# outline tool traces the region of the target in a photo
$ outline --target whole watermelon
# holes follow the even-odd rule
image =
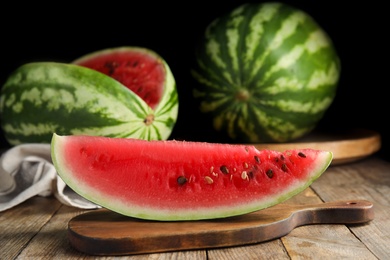
[[[341,68],[340,59],[330,38],[311,16],[301,10],[286,4],[274,2],[250,3],[241,5],[230,12],[217,18],[208,25],[196,51],[196,64],[191,73],[197,82],[193,94],[200,107],[200,111],[212,115],[213,127],[220,131],[225,131],[231,139],[241,142],[259,143],[268,142],[288,142],[303,136],[314,129],[335,98]]]

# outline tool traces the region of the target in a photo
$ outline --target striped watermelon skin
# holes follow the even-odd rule
[[[169,137],[176,122],[178,111],[178,98],[175,80],[168,66],[166,66],[167,74],[164,94],[158,106],[153,110],[139,97],[133,92],[112,78],[94,70],[77,65],[53,62],[35,62],[22,65],[11,74],[1,89],[0,106],[1,124],[5,137],[11,146],[26,143],[50,143],[53,133],[73,135],[86,135],[143,139],[148,140],[163,140]]]
[[[194,98],[199,101],[200,111],[212,116],[214,128],[219,131],[225,131],[230,138],[237,141],[254,143],[275,142],[286,142],[302,137],[314,129],[334,100],[341,71],[341,62],[331,39],[310,15],[289,5],[269,2],[260,4],[256,3],[242,5],[211,22],[207,28],[196,51],[196,65],[191,73],[197,82],[193,92]]]

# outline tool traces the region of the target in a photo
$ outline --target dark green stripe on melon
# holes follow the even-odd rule
[[[340,73],[340,61],[330,38],[318,24],[307,14],[293,7],[280,3],[264,3],[260,4],[245,4],[214,20],[207,28],[201,43],[196,51],[197,66],[191,73],[199,83],[194,90],[194,96],[199,102],[201,111],[213,116],[215,129],[226,131],[231,138],[241,142],[284,142],[296,139],[313,130],[333,101],[335,95]]]

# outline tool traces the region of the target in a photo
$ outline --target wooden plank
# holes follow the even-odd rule
[[[291,259],[344,259],[348,258],[355,259],[376,259],[360,240],[355,237],[345,225],[336,225],[317,225],[303,226],[295,229],[288,235],[281,239]],[[292,203],[296,204],[301,203],[317,203],[322,201],[310,187],[302,193],[292,198],[285,203]],[[328,186],[327,182],[322,184],[323,185]],[[334,200],[339,200],[339,198],[335,198]]]
[[[285,260],[292,259],[288,255],[283,245],[279,239],[252,245],[235,247],[219,249],[208,250],[208,260],[233,259],[253,259],[282,260],[287,259]]]
[[[72,257],[76,256],[80,256],[79,252],[75,251],[69,244],[67,239],[67,235],[66,231],[68,222],[70,218],[85,211],[80,209],[61,205],[60,209],[57,212],[31,241],[28,246],[21,253],[19,257],[21,259],[48,259]],[[55,203],[54,199],[52,202]]]
[[[375,216],[374,220],[364,225],[348,225],[351,231],[378,259],[388,259],[390,252],[390,220],[389,216],[390,208],[390,163],[374,157],[371,157],[358,162],[336,167],[330,167],[312,186],[316,193],[325,201],[356,199],[364,199],[374,202],[374,208]]]
[[[282,240],[291,259],[363,259],[368,260],[373,259],[377,259],[350,231],[350,230],[343,225],[320,225],[322,226],[298,228],[292,231],[289,236],[284,237]]]
[[[14,259],[29,242],[41,229],[50,219],[55,213],[61,205],[59,202],[51,198],[39,197],[38,196],[30,199],[15,207],[0,213],[0,259]]]
[[[66,206],[62,206],[58,211],[42,229],[31,241],[26,248],[22,251],[18,257],[18,259],[66,259],[70,258],[85,259],[95,259],[96,256],[85,254],[74,249],[69,243],[67,232],[68,221],[74,216],[89,211]],[[198,251],[174,252],[163,254],[144,254],[131,259],[148,259],[158,256],[158,259],[206,259],[206,250],[196,250]],[[102,259],[117,259],[117,257],[105,257]],[[129,257],[123,257],[120,259],[130,259]]]

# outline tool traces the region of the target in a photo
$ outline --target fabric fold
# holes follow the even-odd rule
[[[50,144],[22,144],[13,147],[3,153],[0,158],[0,212],[11,208],[35,196],[41,196],[45,197],[53,195],[63,204],[84,209],[95,209],[101,207],[87,200],[79,195],[67,186],[58,175],[51,159]]]

